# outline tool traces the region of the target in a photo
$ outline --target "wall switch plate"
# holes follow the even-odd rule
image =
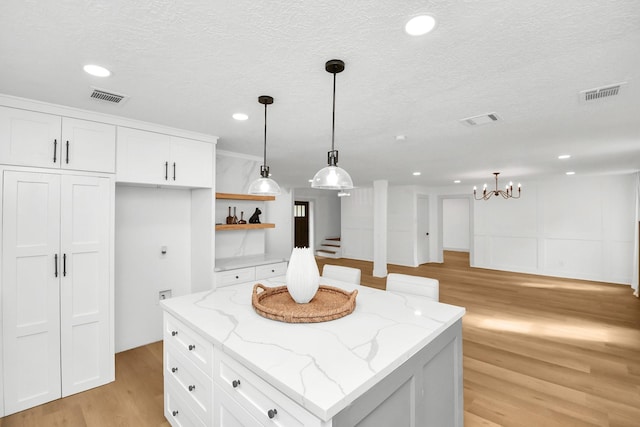
[[[170,289],[168,290],[164,290],[159,292],[159,300],[163,300],[171,298],[172,292]]]

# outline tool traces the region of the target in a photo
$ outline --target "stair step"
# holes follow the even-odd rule
[[[330,243],[323,243],[322,247],[323,246],[332,247],[338,247],[338,248],[342,246],[339,245]]]
[[[325,240],[335,241],[339,241],[342,239],[339,237],[330,237],[332,238],[326,238]]]

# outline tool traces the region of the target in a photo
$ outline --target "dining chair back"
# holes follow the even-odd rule
[[[361,270],[356,268],[326,264],[323,266],[322,277],[338,280],[349,283],[354,284],[360,285],[361,275]]]
[[[395,273],[391,273],[387,275],[386,286],[386,290],[395,293],[405,293],[425,296],[435,301],[439,301],[439,281],[436,279]]]

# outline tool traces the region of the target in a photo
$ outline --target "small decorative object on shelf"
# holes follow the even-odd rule
[[[259,208],[256,208],[256,209],[252,216],[250,217],[249,222],[249,223],[254,224],[261,224],[259,216],[262,212]]]
[[[296,303],[301,304],[305,304],[312,300],[318,290],[320,277],[318,268],[314,257],[313,252],[310,248],[294,248],[291,255],[286,274],[286,284],[288,292]]]
[[[228,216],[226,218],[226,224],[233,224],[233,216],[231,214],[231,208],[229,205],[228,212]]]
[[[233,208],[234,211],[232,223],[234,224],[238,224],[238,219],[236,215],[236,207]]]
[[[241,216],[239,222],[238,220],[238,224],[247,224],[247,221],[243,219],[244,212],[242,210],[241,212]]]

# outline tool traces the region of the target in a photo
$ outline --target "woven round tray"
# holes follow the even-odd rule
[[[305,304],[299,304],[294,301],[287,290],[286,286],[269,288],[257,282],[253,287],[252,304],[256,312],[263,317],[289,323],[314,323],[334,320],[350,314],[355,308],[355,301],[358,290],[348,292],[338,288],[324,285],[320,285],[316,294],[310,302]]]

